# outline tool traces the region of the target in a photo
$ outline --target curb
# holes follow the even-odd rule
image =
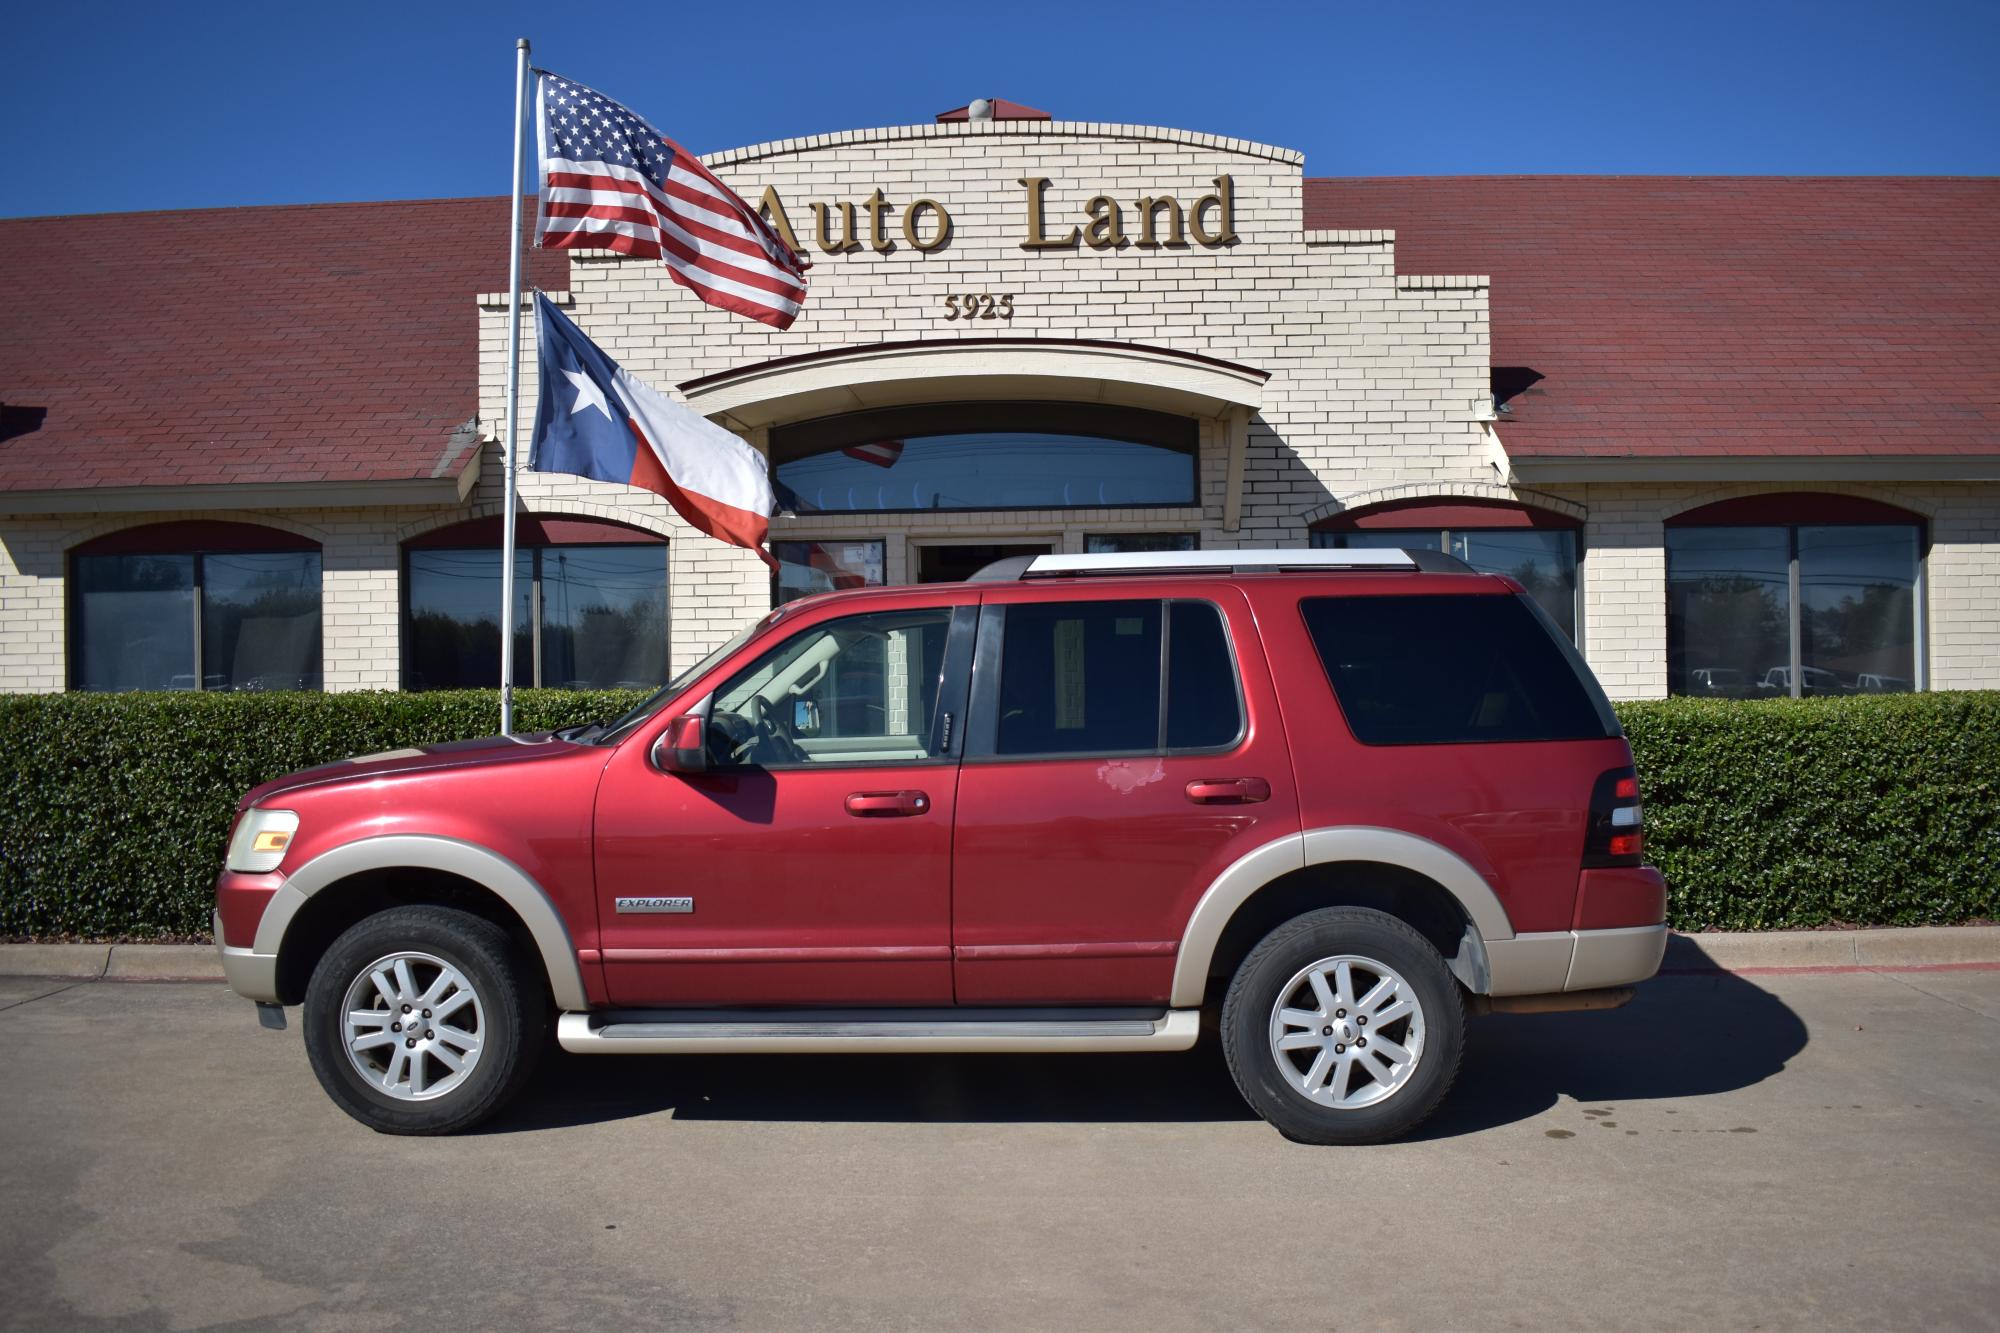
[[[2000,926],[1948,926],[1831,931],[1719,932],[1669,936],[1662,973],[1765,972],[1957,967],[2000,965]]]
[[[28,944],[0,944],[0,976],[39,977],[89,980],[222,982],[224,977],[220,959],[213,946],[174,944]]]
[[[1982,967],[2000,967],[2000,925],[1832,931],[1720,932],[1670,936],[1661,969],[1663,974],[1815,972]],[[0,976],[126,981],[224,981],[221,961],[212,945],[98,944],[0,944]]]

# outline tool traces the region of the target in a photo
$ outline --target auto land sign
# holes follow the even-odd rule
[[[1046,198],[1051,178],[1038,176],[1017,178],[1023,192],[1020,248],[1031,251],[1075,249],[1080,245],[1102,252],[1127,247],[1179,249],[1219,249],[1235,242],[1233,178],[1225,174],[1213,178],[1214,189],[1186,206],[1172,194],[1142,196],[1128,203],[1101,193],[1090,199],[1078,220],[1050,219]],[[903,241],[916,251],[927,252],[946,247],[952,235],[952,216],[943,201],[921,197],[900,206],[878,187],[863,201],[810,202],[812,238],[819,251],[837,256],[866,248],[885,255],[895,248],[889,218],[896,214]],[[775,185],[763,190],[758,212],[795,252],[806,251],[794,220]]]

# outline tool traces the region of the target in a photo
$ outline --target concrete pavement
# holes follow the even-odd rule
[[[0,980],[0,1324],[10,1328],[514,1328],[695,1327],[1000,1328],[1993,1327],[2000,1302],[2000,970],[1662,977],[1622,1012],[1479,1019],[1455,1097],[1416,1141],[1365,1150],[1300,1148],[1246,1115],[1214,1051],[1105,1057],[553,1057],[527,1098],[490,1132],[444,1142],[377,1137],[337,1113],[312,1080],[297,1035],[259,1030],[249,1005],[216,986]]]

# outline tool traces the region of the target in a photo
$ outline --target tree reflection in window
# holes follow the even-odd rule
[[[1480,572],[1502,574],[1514,578],[1566,633],[1575,638],[1577,573],[1576,534],[1568,530],[1517,528],[1491,529],[1370,529],[1354,531],[1314,531],[1311,542],[1315,547],[1391,549],[1438,549],[1457,556]]]
[[[1905,692],[1916,688],[1916,591],[1921,533],[1915,524],[1841,524],[1837,525],[1670,527],[1665,535],[1668,570],[1668,685],[1670,693],[1738,698]],[[1793,577],[1798,587],[1797,636],[1793,637]]]
[[[78,548],[71,560],[71,686],[81,690],[209,690],[254,691],[317,689],[322,685],[322,554],[289,534],[242,523],[173,522],[120,531]]]
[[[515,685],[574,689],[651,688],[665,680],[667,660],[667,547],[657,542],[536,546],[515,551]],[[493,548],[419,548],[407,552],[405,689],[492,688],[499,678],[501,553]]]

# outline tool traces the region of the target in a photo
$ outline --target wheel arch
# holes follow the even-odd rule
[[[278,992],[289,1003],[303,992],[303,978],[335,934],[369,911],[400,902],[430,901],[465,907],[505,928],[526,952],[538,959],[554,1005],[565,1012],[589,1007],[571,935],[546,891],[513,861],[491,850],[461,840],[431,835],[385,835],[353,841],[318,855],[291,874],[267,907],[257,929],[254,952],[276,957]]]
[[[1194,1007],[1207,1001],[1211,976],[1229,974],[1263,934],[1282,920],[1325,906],[1372,906],[1408,921],[1437,947],[1455,976],[1473,993],[1486,993],[1493,983],[1485,942],[1513,938],[1511,921],[1485,878],[1461,857],[1435,842],[1398,830],[1372,827],[1338,827],[1309,830],[1261,845],[1225,869],[1206,890],[1189,918],[1177,957],[1170,998],[1174,1007]]]

